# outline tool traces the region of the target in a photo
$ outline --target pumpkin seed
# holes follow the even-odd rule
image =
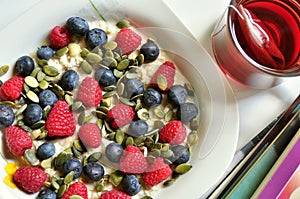
[[[129,136],[129,138],[128,136],[125,142],[126,147],[127,146],[130,145],[134,145],[134,141],[133,137]]]
[[[117,88],[117,92],[119,96],[123,95],[125,87],[124,83],[122,82],[118,84]]]
[[[134,79],[139,78],[139,74],[134,72],[129,72],[126,74],[126,78],[129,79]]]
[[[169,179],[171,180],[166,180],[163,184],[164,187],[167,187],[173,184],[175,181],[174,179]]]
[[[78,150],[73,146],[72,145],[71,149],[74,156],[74,157],[82,159],[81,158],[82,154],[83,153]]]
[[[99,46],[96,47],[90,52],[100,56],[101,57],[103,57],[103,53],[101,47]]]
[[[67,184],[71,183],[73,181],[74,177],[74,171],[70,171],[65,177],[64,179],[64,183]]]
[[[77,111],[82,110],[83,104],[81,101],[78,101],[74,102],[71,106],[71,110],[73,111]]]
[[[0,76],[1,76],[5,75],[8,71],[9,70],[9,66],[8,65],[4,65],[0,67]]]
[[[104,106],[101,106],[97,108],[97,110],[102,111],[102,112],[107,114],[107,113],[109,110],[109,108]]]
[[[1,106],[2,105],[5,105],[13,107],[17,106],[15,105],[17,104],[12,101],[0,101]]]
[[[85,120],[85,112],[83,111],[79,114],[78,119],[78,123],[79,125],[83,125]]]
[[[67,52],[68,54],[69,48],[68,47],[64,47],[60,49],[55,52],[55,55],[59,57],[60,57],[66,54]]]
[[[80,67],[83,71],[84,72],[87,74],[91,74],[93,71],[93,67],[85,60],[83,60],[80,65]]]
[[[84,199],[84,198],[78,195],[73,195],[68,198],[70,199]]]
[[[49,76],[52,77],[54,77],[58,75],[59,74],[58,69],[52,66],[46,65],[44,67],[43,65],[43,69],[42,67],[44,73]]]
[[[104,57],[101,63],[106,66],[114,68],[118,66],[117,60],[116,60],[112,57]]]
[[[197,143],[199,139],[197,132],[198,131],[193,131],[190,133],[189,134],[187,138],[189,144],[192,145]]]
[[[52,164],[53,158],[49,158],[47,159],[46,159],[41,162],[41,166],[45,169],[53,167],[52,166]]]
[[[37,61],[37,64],[42,67],[48,64],[48,61],[44,59],[41,59]]]
[[[26,94],[30,89],[28,85],[27,84],[23,84],[23,87]]]
[[[119,70],[124,70],[128,67],[130,62],[129,59],[124,59],[118,63],[117,68]]]
[[[37,139],[43,139],[47,136],[48,132],[48,131],[43,128],[41,128],[41,132],[39,136],[38,135]]]
[[[97,162],[101,159],[102,155],[102,153],[100,152],[96,152],[92,153],[87,159],[87,162]]]
[[[104,185],[104,181],[102,178],[101,180],[96,182],[95,189],[97,192],[102,192],[103,191],[105,187]]]
[[[115,89],[114,91],[110,91],[105,93],[104,95],[103,93],[103,97],[104,99],[107,98],[111,97],[117,93],[117,92]]]
[[[66,190],[67,190],[68,186],[65,184],[64,184],[61,186],[60,187],[57,192],[58,197],[62,197]]]
[[[119,97],[120,102],[122,102],[122,103],[130,106],[134,106],[137,104],[135,102],[131,101],[127,98],[121,97]]]
[[[109,181],[112,185],[116,187],[117,186],[120,184],[123,178],[123,174],[122,172],[117,170],[117,171],[111,173],[109,177]]]
[[[103,120],[101,119],[97,119],[96,124],[100,130],[101,129],[102,129],[103,124]]]
[[[103,88],[103,91],[107,92],[110,91],[116,90],[117,87],[114,85],[109,85],[111,86],[107,86]]]
[[[45,121],[43,120],[41,120],[35,123],[31,126],[31,129],[39,129],[45,125]]]
[[[104,121],[104,124],[106,131],[110,132],[108,133],[113,133],[114,132],[111,128],[107,121]]]
[[[26,159],[30,164],[35,166],[39,164],[39,160],[36,156],[36,151],[33,149],[29,149],[25,150],[25,151],[24,155]]]
[[[157,78],[157,84],[160,90],[164,90],[163,91],[167,89],[167,80],[165,76],[161,74],[159,74]]]
[[[143,102],[142,104],[141,99],[140,101],[138,97],[137,102],[135,107],[135,111],[137,111],[143,108]]]
[[[82,152],[86,151],[86,150],[80,141],[81,140],[74,140],[73,145],[78,151]]]
[[[96,116],[98,119],[103,119],[106,115],[107,114],[101,111],[97,110],[93,112]]]
[[[114,69],[113,72],[115,77],[117,78],[121,78],[124,73],[123,71],[120,71],[116,69]]]
[[[163,110],[161,108],[157,107],[154,109],[154,112],[155,116],[156,116],[161,119],[164,118],[165,115]]]
[[[44,107],[43,112],[43,117],[45,120],[48,116],[52,108],[50,105],[46,105],[48,106]]]
[[[136,58],[137,62],[138,67],[139,66],[143,64],[144,62],[144,55],[143,54],[139,54]]]
[[[72,153],[64,152],[64,151],[58,154],[58,155],[54,160],[54,164],[55,168],[61,168],[66,161],[71,158],[72,158]]]
[[[162,122],[163,121],[158,120],[154,121],[154,128],[158,129],[162,129],[160,128],[164,127],[164,123]]]
[[[51,180],[51,184],[55,190],[58,190],[60,188],[60,184],[58,183],[56,178],[54,177],[52,177]]]
[[[85,58],[87,62],[91,64],[95,64],[100,63],[100,62],[102,59],[103,58],[99,55],[95,53],[91,53],[87,54]]]
[[[49,85],[49,83],[45,80],[41,80],[39,83],[39,87],[43,90],[47,89]]]
[[[68,94],[66,94],[65,97],[65,101],[70,105],[74,104],[73,103],[73,96],[71,96]]]
[[[112,133],[108,133],[106,137],[108,140],[114,140],[115,138],[115,134],[117,133],[113,132]]]
[[[199,126],[199,121],[197,119],[193,119],[190,123],[190,126],[191,130],[197,130]]]
[[[34,68],[35,69],[31,72],[30,76],[35,77],[37,77],[38,72],[42,71],[41,70],[41,68],[38,67]]]
[[[123,19],[119,21],[118,21],[116,25],[117,27],[121,29],[124,28],[130,27],[130,22],[128,20],[124,19]]]
[[[36,93],[32,92],[34,91],[29,90],[26,94],[26,95],[28,98],[29,99],[33,102],[38,103],[39,103],[39,98]]]
[[[15,113],[16,117],[17,116],[23,113],[26,108],[27,108],[27,104],[25,104],[21,106]]]
[[[86,48],[82,48],[81,54],[80,52],[82,58],[85,58],[87,55],[88,54],[90,53],[88,49]]]
[[[84,122],[85,123],[87,123],[91,121],[94,117],[94,115],[92,113],[90,114],[89,115],[85,117]]]
[[[117,47],[117,43],[114,41],[110,41],[106,43],[103,45],[103,48],[109,50],[113,50]]]
[[[43,71],[39,71],[37,74],[37,77],[36,77],[39,82],[40,82],[44,79],[46,75]]]
[[[104,56],[107,57],[115,58],[114,57],[114,55],[112,51],[113,50],[107,49]]]
[[[166,113],[164,118],[166,122],[168,122],[172,120],[174,114],[172,110],[171,110]]]
[[[65,94],[65,92],[58,84],[54,83],[53,86],[53,91],[57,94],[60,99],[63,99],[63,97]]]
[[[149,111],[145,108],[143,108],[137,111],[138,118],[140,118],[142,120],[146,121],[150,118]]]
[[[161,152],[161,156],[166,159],[170,158],[175,155],[174,154],[171,150],[164,151],[162,150]]]
[[[105,98],[107,99],[102,99],[100,105],[101,106],[103,106],[109,108],[111,105],[111,99],[109,98]]]
[[[139,136],[141,137],[138,137],[134,138],[134,141],[135,145],[140,146],[144,144],[145,137]]]
[[[32,88],[37,88],[39,85],[39,83],[34,77],[30,76],[26,76],[24,80],[27,85]]]
[[[115,138],[116,142],[120,144],[122,144],[125,136],[124,132],[120,130],[119,129],[116,133]]]
[[[189,171],[190,171],[190,170],[192,167],[192,165],[185,163],[178,165],[175,169],[176,172],[180,174],[183,174]]]

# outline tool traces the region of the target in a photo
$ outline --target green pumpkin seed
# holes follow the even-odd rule
[[[135,145],[139,146],[143,145],[146,138],[141,136],[139,137],[134,138],[134,141]]]
[[[39,164],[39,160],[36,156],[36,151],[33,149],[29,149],[25,150],[25,151],[24,155],[26,159],[30,164],[35,166]]]
[[[35,130],[31,131],[31,135],[30,133],[32,139],[34,140],[38,138],[42,131],[40,130],[42,129],[33,129]]]
[[[168,122],[172,120],[174,114],[172,110],[171,110],[166,113],[164,118],[166,122]]]
[[[128,136],[125,142],[126,147],[127,146],[130,145],[134,145],[134,141],[133,137],[129,136],[129,138]]]
[[[113,132],[112,133],[108,133],[106,136],[107,139],[110,140],[114,140],[115,138],[115,134],[117,133]]]
[[[103,88],[103,91],[108,92],[108,91],[112,91],[116,90],[117,87],[114,85],[109,85],[111,86],[107,86]]]
[[[45,169],[53,167],[52,166],[52,164],[53,158],[49,158],[47,159],[46,159],[41,162],[41,166]]]
[[[73,111],[77,111],[82,110],[83,106],[83,103],[81,101],[78,101],[74,102],[71,106],[71,110]]]
[[[73,103],[73,96],[71,96],[68,94],[66,94],[65,97],[66,102],[70,105],[74,104]]]
[[[131,102],[128,98],[120,97],[119,98],[120,102],[122,102],[124,104],[131,106],[136,106],[136,103],[132,101]]]
[[[32,88],[37,88],[39,86],[39,82],[34,77],[30,76],[26,76],[24,80],[27,85]]]
[[[125,135],[123,131],[118,130],[116,133],[115,138],[116,142],[120,144],[122,144],[124,140]]]
[[[158,120],[154,121],[154,128],[158,129],[162,129],[160,128],[164,127],[164,123],[162,122],[163,121]]]
[[[84,59],[81,63],[80,68],[87,74],[91,74],[93,70],[92,66],[85,60]]]
[[[109,41],[103,45],[103,48],[109,50],[113,50],[117,47],[117,43],[114,41]]]
[[[105,188],[104,181],[102,178],[101,180],[96,182],[95,189],[97,192],[102,192],[104,189]]]
[[[51,184],[55,190],[58,190],[60,188],[60,184],[58,183],[56,178],[54,177],[52,177],[51,180]]]
[[[154,112],[155,116],[156,116],[161,119],[164,118],[165,115],[163,110],[161,108],[157,107],[154,109]]]
[[[118,66],[117,60],[116,60],[112,57],[107,57],[109,56],[105,57],[104,57],[101,63],[105,66],[111,67],[114,68]]]
[[[143,64],[144,62],[144,55],[143,54],[139,54],[136,58],[137,62],[138,67],[139,66]]]
[[[67,190],[68,186],[65,184],[64,184],[61,186],[60,187],[57,192],[58,197],[62,197],[66,190]]]
[[[31,129],[39,129],[45,125],[45,120],[41,120],[35,123],[31,126]]]
[[[166,180],[163,184],[164,187],[167,187],[173,184],[175,181],[174,179],[169,179],[171,180]]]
[[[11,107],[15,107],[16,105],[17,104],[12,101],[0,101],[1,106],[2,105],[6,105]]]
[[[70,199],[84,199],[84,198],[78,195],[73,195],[68,198]]]
[[[166,90],[168,85],[167,84],[167,80],[165,76],[161,74],[159,74],[157,78],[157,84],[160,89],[164,91],[165,90]]]
[[[124,70],[128,67],[130,62],[129,59],[124,59],[118,63],[117,68],[119,70]]]
[[[117,171],[111,173],[109,177],[109,181],[113,186],[117,187],[121,182],[123,178],[123,174],[122,172],[117,170]]]
[[[42,67],[44,73],[49,76],[52,77],[54,77],[58,75],[59,74],[58,69],[52,66],[46,65],[44,67],[43,65],[43,69]]]
[[[94,115],[92,113],[90,114],[84,118],[84,123],[87,123],[91,121],[94,117]]]
[[[111,106],[111,99],[109,98],[105,98],[107,99],[102,99],[100,105],[100,106],[104,106],[108,108]]]
[[[78,117],[78,123],[79,125],[83,125],[85,120],[85,112],[84,111],[80,113]]]
[[[39,82],[39,87],[43,90],[47,89],[49,85],[49,83],[45,80],[43,80]]]
[[[107,57],[115,58],[114,57],[114,55],[112,51],[113,50],[107,49],[104,56]]]
[[[187,138],[188,143],[191,145],[196,144],[198,142],[199,138],[197,132],[198,131],[193,131],[190,133],[189,134]]]
[[[26,94],[30,89],[28,85],[27,84],[23,84],[23,87]]]
[[[192,167],[192,165],[185,163],[178,165],[175,169],[176,172],[180,174],[183,174],[189,171],[190,171],[190,170]]]
[[[97,110],[92,113],[95,114],[98,119],[102,119],[106,117],[106,113],[105,113],[101,111]]]
[[[27,104],[25,104],[21,106],[15,113],[16,116],[18,116],[22,114],[27,107]]]
[[[101,128],[102,130],[103,124],[103,120],[101,119],[97,119],[96,124],[100,130]]]
[[[123,71],[120,71],[116,69],[115,70],[114,68],[113,73],[116,78],[121,78],[124,73]]]
[[[39,136],[38,135],[37,139],[43,139],[47,136],[48,132],[48,131],[43,128],[41,128],[41,132]]]
[[[135,79],[139,78],[139,74],[134,72],[129,72],[126,74],[126,78],[129,79]]]
[[[72,171],[70,172],[65,176],[64,181],[65,184],[68,184],[72,182],[74,178],[74,173],[76,172]]]
[[[147,109],[143,108],[137,111],[138,118],[139,118],[144,121],[150,120],[148,119],[150,118],[149,111]]]
[[[69,48],[68,47],[64,47],[60,49],[55,52],[55,55],[59,57],[60,57],[66,54],[67,52],[68,54]]]
[[[117,92],[115,89],[114,91],[110,91],[105,93],[104,95],[103,93],[103,97],[104,99],[107,98],[111,97],[117,93]]]
[[[48,106],[44,107],[43,112],[43,117],[45,120],[48,116],[52,108],[50,105],[46,105]]]
[[[48,64],[48,61],[44,59],[41,59],[37,61],[37,64],[42,67]]]
[[[82,152],[86,151],[86,150],[80,141],[81,140],[74,140],[73,145],[78,151]]]
[[[118,28],[123,29],[121,28],[126,28],[131,26],[129,21],[125,19],[121,19],[123,20],[118,21],[116,25]]]
[[[0,76],[1,76],[5,75],[8,71],[9,70],[9,66],[8,65],[4,65],[0,67]]]
[[[103,57],[103,53],[101,47],[99,46],[96,47],[90,52],[100,56],[101,57]]]
[[[109,108],[104,106],[101,106],[97,108],[97,110],[102,111],[102,112],[107,114],[109,110]]]
[[[87,55],[88,54],[90,53],[88,49],[86,48],[82,48],[81,55],[82,58],[85,58]]]
[[[91,64],[95,64],[100,63],[100,62],[102,59],[103,58],[99,55],[95,53],[90,53],[88,54],[87,54],[85,59],[86,59],[87,62]]]
[[[41,68],[38,67],[34,68],[35,69],[31,72],[30,76],[35,77],[37,77],[38,72],[42,71],[41,70]]]
[[[97,162],[101,159],[102,155],[102,153],[100,152],[96,152],[92,153],[87,159],[87,162]]]
[[[54,164],[55,168],[61,168],[66,161],[71,158],[72,158],[72,153],[64,152],[64,151],[59,154],[58,155],[54,160]]]
[[[65,92],[58,84],[54,83],[53,86],[53,91],[57,94],[60,99],[63,99],[63,97],[65,94]]]
[[[104,125],[107,132],[108,131],[109,133],[113,133],[114,132],[110,126],[107,121],[104,121]]]
[[[119,96],[123,95],[125,87],[124,83],[122,82],[118,84],[117,88],[117,92]]]
[[[43,71],[40,70],[37,74],[37,77],[36,77],[39,82],[41,82],[43,79],[44,81],[44,79],[46,75]]]
[[[36,93],[32,92],[34,91],[29,90],[26,94],[26,95],[28,98],[29,99],[33,102],[38,103],[39,103],[39,98]]]
[[[71,149],[74,156],[74,157],[82,159],[81,158],[82,154],[83,153],[78,150],[73,146],[72,145]]]

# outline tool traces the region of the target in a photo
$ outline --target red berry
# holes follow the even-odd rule
[[[121,157],[120,159],[120,163],[119,168],[122,172],[126,173],[135,174],[143,173],[147,168],[148,164],[147,165],[147,161],[142,152],[138,147],[130,145],[128,145],[123,152]]]
[[[165,180],[172,174],[172,170],[168,164],[164,163],[164,162],[163,158],[159,157],[158,157],[152,165],[148,168],[146,173],[143,176],[143,180],[146,186],[153,186],[158,184]]]
[[[35,193],[39,191],[43,186],[47,179],[47,174],[41,168],[35,167],[24,167],[22,168],[18,168],[15,173],[13,177],[14,181],[18,186],[20,188],[26,192],[32,194],[30,193]]]
[[[76,182],[72,184],[71,184],[67,190],[63,195],[61,199],[69,199],[71,196],[76,195],[80,196],[84,199],[88,199],[88,191],[86,185],[80,182]]]
[[[163,91],[167,91],[174,83],[174,78],[176,70],[174,64],[171,62],[167,61],[163,63],[154,74],[151,79],[150,84],[151,86],[155,88],[159,88]],[[166,78],[167,84],[166,88],[159,87],[158,84],[158,77],[160,76]]]
[[[32,147],[33,143],[28,133],[21,128],[17,126],[8,126],[10,127],[6,128],[5,135],[6,133],[6,142],[9,149],[11,153],[17,156],[21,156],[25,154],[24,153],[26,149],[30,149]]]
[[[100,199],[131,199],[131,196],[130,196],[123,192],[116,190],[110,190],[112,191],[108,191],[101,194]]]
[[[93,78],[91,77],[86,77],[82,82],[77,95],[77,100],[82,101],[85,105],[93,107],[95,107],[99,105],[102,98],[102,92],[98,82]]]
[[[169,143],[175,145],[181,144],[184,140],[186,137],[186,129],[182,122],[178,120],[173,120],[165,125],[160,131],[159,134],[159,138],[161,142],[165,143]]]
[[[134,108],[128,105],[122,104],[118,104],[109,110],[107,114],[107,119],[108,121],[114,129],[120,128],[124,126],[132,121],[135,115],[135,113]]]
[[[87,147],[96,148],[100,146],[101,142],[101,132],[97,125],[93,123],[87,123],[83,125],[82,125],[79,130],[78,135],[80,139]]]
[[[48,132],[48,136],[52,137],[53,136],[61,136],[59,137],[66,136],[71,136],[74,134],[76,127],[75,118],[72,111],[70,110],[69,106],[66,101],[58,100],[54,105],[51,111],[48,116],[48,117],[46,121],[45,128]]]
[[[12,77],[3,83],[3,84],[0,89],[0,96],[2,100],[6,100],[8,101],[12,100],[16,100],[20,98],[21,94],[22,90],[23,92],[24,77],[18,75]]]
[[[129,28],[122,28],[118,33],[115,39],[115,41],[117,44],[117,48],[121,49],[123,55],[128,55],[132,52],[138,48],[141,43],[142,39],[139,35]]]
[[[50,42],[50,46],[54,49],[56,50],[61,48],[67,46],[70,42],[71,35],[65,27],[55,26],[52,30],[49,36]]]

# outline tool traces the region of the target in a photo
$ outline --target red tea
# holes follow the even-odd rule
[[[298,0],[249,0],[238,3],[233,2],[229,8],[228,17],[228,26],[226,31],[223,26],[221,30],[213,34],[213,46],[214,54],[222,70],[231,77],[241,83],[255,87],[265,81],[269,84],[276,84],[274,79],[270,78],[266,73],[272,76],[299,75],[300,29],[300,5]]]

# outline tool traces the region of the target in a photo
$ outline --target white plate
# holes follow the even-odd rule
[[[174,185],[162,190],[158,193],[157,198],[197,198],[219,179],[225,171],[231,160],[235,151],[238,134],[238,116],[236,103],[232,91],[217,68],[214,62],[198,43],[190,37],[191,35],[184,26],[168,8],[162,1],[132,0],[112,0],[100,2],[98,6],[102,13],[108,18],[118,19],[123,16],[129,18],[147,35],[155,38],[161,47],[172,52],[179,56],[174,56],[175,61],[179,64],[184,63],[191,66],[186,69],[181,68],[182,72],[191,82],[195,88],[197,96],[200,97],[201,119],[201,127],[199,132],[202,140],[199,144],[198,148],[193,154],[191,162],[193,169],[188,173],[182,176]],[[0,31],[1,55],[0,60],[0,64],[8,64],[13,66],[16,59],[21,56],[34,51],[47,36],[52,27],[64,24],[68,17],[78,15],[87,19],[98,19],[97,15],[87,2],[89,1],[75,0],[43,0],[23,15]],[[16,189],[13,190],[4,185],[2,180],[0,180],[0,195],[6,198],[35,198],[32,196],[28,196]],[[0,170],[0,179],[5,176],[4,168]],[[6,163],[1,157],[0,159],[1,167],[3,168]],[[11,71],[7,75],[1,78],[2,82],[11,75]],[[151,26],[164,28],[159,30],[156,28],[148,28]],[[3,146],[1,139],[0,145]]]

